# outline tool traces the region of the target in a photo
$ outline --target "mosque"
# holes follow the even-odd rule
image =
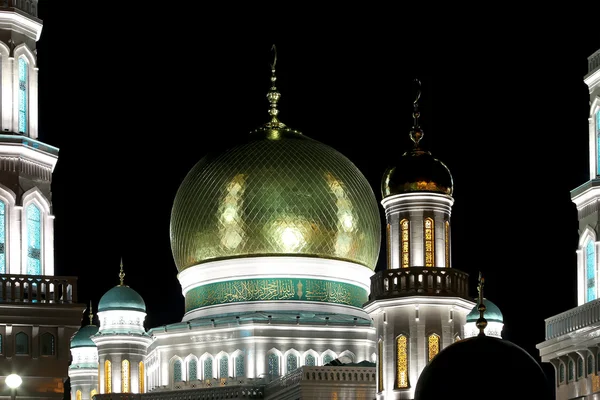
[[[510,369],[514,383],[527,386],[517,394],[512,387],[496,389],[499,397],[548,399],[546,378],[538,363],[521,348],[502,338],[503,317],[497,306],[483,296],[484,279],[480,276],[478,298],[468,294],[469,276],[451,266],[453,178],[447,166],[424,148],[419,109],[420,90],[414,102],[413,125],[408,133],[414,144],[381,176],[381,206],[365,177],[346,156],[283,123],[279,120],[276,57],[266,95],[270,107],[265,124],[249,132],[245,140],[211,152],[199,160],[180,185],[172,206],[170,230],[171,247],[186,306],[182,322],[146,329],[144,323],[148,311],[142,296],[127,284],[126,267],[114,268],[120,284],[106,290],[96,307],[77,303],[76,282],[54,276],[50,181],[59,150],[37,140],[37,74],[35,46],[43,24],[37,17],[37,0],[8,0],[0,14],[0,55],[2,59],[2,134],[0,138],[0,299],[10,306],[0,308],[0,363],[3,385],[0,397],[20,395],[28,399],[62,398],[62,380],[69,376],[71,400],[104,399],[400,399],[479,398],[486,373],[502,379]],[[591,338],[574,345],[569,325],[552,328],[541,352],[560,370],[581,363],[575,359]],[[594,178],[575,194],[587,219],[598,211],[590,203],[596,194]],[[588,387],[570,375],[559,392],[583,394]],[[383,232],[387,269],[375,273]],[[581,256],[582,284],[590,287],[587,257]],[[582,239],[582,250],[596,237],[592,227]],[[23,383],[9,387],[8,374],[18,374]],[[593,311],[587,303],[595,298],[586,290],[581,305]],[[596,66],[589,81],[597,85],[600,66]],[[491,362],[487,373],[477,366],[484,358]],[[584,375],[594,382],[596,363]],[[385,226],[381,227],[380,212],[385,212]],[[81,328],[81,317],[90,320]]]

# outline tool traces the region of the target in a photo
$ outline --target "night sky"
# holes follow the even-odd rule
[[[395,11],[372,8],[310,12],[303,19],[297,13],[225,12],[150,6],[142,1],[135,10],[131,5],[41,0],[40,13],[44,26],[38,48],[40,95],[40,140],[61,149],[53,180],[56,275],[79,277],[79,302],[97,304],[102,294],[118,283],[119,261],[123,256],[126,283],[142,295],[148,308],[146,328],[181,321],[184,305],[169,242],[169,224],[172,201],[185,173],[214,146],[231,143],[267,121],[271,45],[276,44],[280,121],[336,149],[353,161],[371,183],[378,202],[381,198],[381,174],[412,146],[409,139],[416,78],[422,80],[421,123],[425,133],[422,145],[450,168],[454,181],[454,205],[452,214],[453,266],[470,274],[471,294],[475,296],[478,271],[486,277],[485,295],[504,312],[504,335],[539,359],[535,344],[544,340],[544,319],[576,306],[576,255],[579,222],[569,192],[588,179],[588,89],[582,79],[587,72],[587,57],[600,48],[598,28],[586,25],[584,13],[572,18],[565,12],[531,18],[521,11],[510,15],[462,16],[439,23],[414,10]],[[380,253],[378,269],[384,268],[385,252]]]

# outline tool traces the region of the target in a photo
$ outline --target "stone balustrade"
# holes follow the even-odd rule
[[[558,337],[591,325],[600,323],[600,299],[597,299],[549,318],[545,320],[545,324],[546,340]]]
[[[369,301],[390,298],[419,295],[428,296],[446,296],[459,297],[471,300],[468,293],[468,274],[453,268],[419,267],[408,267],[410,268],[387,269],[374,274],[371,278],[371,292],[369,297]]]
[[[45,303],[56,304],[77,303],[77,277],[50,276],[36,275],[0,274],[0,302],[27,303],[32,303],[41,304]]]
[[[597,69],[600,68],[600,50],[598,50],[590,56],[588,58],[588,74],[591,73]]]

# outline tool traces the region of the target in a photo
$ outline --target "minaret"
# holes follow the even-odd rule
[[[420,145],[425,134],[420,126],[419,100],[421,95],[421,82],[416,80],[418,91],[413,104],[413,125],[409,135],[414,144],[413,148],[402,155],[396,165],[387,169],[382,178],[382,203],[386,214],[387,269],[376,273],[371,279],[371,293],[365,309],[370,315],[377,329],[377,399],[413,399],[414,389],[421,371],[443,348],[464,337],[462,328],[466,320],[466,316],[475,304],[468,295],[468,275],[451,267],[450,216],[453,203],[453,180],[448,168]]]
[[[0,273],[36,275],[54,275],[53,220],[50,188],[53,171],[57,161],[58,149],[38,141],[38,72],[36,54],[36,43],[42,31],[42,21],[37,18],[38,0],[4,0],[0,10],[0,82],[1,87],[0,106],[0,232]]]
[[[71,400],[91,400],[94,395],[98,393],[98,353],[96,345],[90,338],[98,332],[98,327],[93,324],[93,317],[92,304],[90,300],[89,311],[89,324],[81,328],[72,338],[70,347],[71,349],[72,361],[68,373],[71,385]]]
[[[600,249],[600,229],[598,222],[600,215],[600,171],[600,49],[588,57],[588,73],[583,79],[589,89],[590,99],[590,105],[588,121],[589,125],[589,153],[590,179],[579,187],[571,191],[571,198],[577,208],[579,223],[579,242],[577,251],[577,299],[579,305],[598,299],[600,295],[599,274],[598,270]]]
[[[144,358],[152,339],[146,332],[143,325],[146,314],[145,303],[140,295],[124,283],[125,274],[123,268],[123,263],[121,258],[119,277],[120,283],[105,293],[100,300],[98,307],[98,318],[100,322],[98,333],[90,338],[97,345],[99,368],[97,372],[99,394],[112,393],[144,393],[146,389]]]

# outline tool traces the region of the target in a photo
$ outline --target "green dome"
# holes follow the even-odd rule
[[[380,248],[380,218],[378,204],[372,189],[365,177],[349,159],[332,148],[281,125],[277,128],[260,128],[248,135],[247,140],[224,151],[211,154],[203,158],[191,169],[178,189],[171,212],[170,235],[172,251],[179,272],[198,264],[214,260],[256,256],[307,256],[343,260],[361,264],[374,270]]]
[[[70,346],[71,348],[84,347],[96,347],[96,344],[89,338],[98,332],[98,327],[95,325],[86,325],[78,330],[72,338]]]
[[[105,293],[100,300],[98,307],[98,312],[113,310],[129,310],[145,312],[146,310],[145,303],[141,296],[136,291],[125,285],[119,285],[114,287]]]
[[[484,313],[484,317],[488,322],[493,321],[503,323],[503,316],[499,308],[492,302],[484,297],[483,301],[486,309]],[[476,322],[479,318],[478,304],[477,303],[466,317],[466,322]],[[476,303],[478,302],[478,299],[475,299]]]

